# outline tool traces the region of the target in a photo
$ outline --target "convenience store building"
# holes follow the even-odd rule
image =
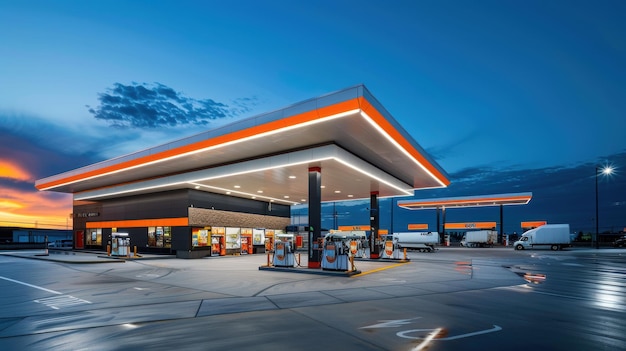
[[[316,242],[321,236],[321,203],[357,199],[369,199],[370,223],[373,233],[378,231],[378,199],[382,197],[412,196],[417,189],[445,187],[450,183],[445,172],[393,118],[362,84],[333,93],[301,102],[279,110],[259,115],[182,139],[38,180],[35,185],[39,190],[73,193],[73,222],[75,247],[105,249],[113,233],[128,233],[132,246],[137,246],[140,252],[156,252],[169,253],[186,258],[207,256],[216,253],[212,245],[219,237],[233,254],[245,244],[254,252],[263,248],[264,240],[282,231],[290,224],[290,205],[307,204],[309,208],[309,242]],[[309,250],[309,266],[316,267],[316,259]]]

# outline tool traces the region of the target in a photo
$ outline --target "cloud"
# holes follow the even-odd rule
[[[221,102],[217,102],[211,99],[195,99],[185,96],[169,87],[159,83],[150,84],[139,84],[134,82],[129,85],[117,83],[105,93],[99,94],[100,105],[95,108],[88,106],[88,111],[97,119],[107,121],[111,126],[121,128],[143,128],[172,127],[184,125],[207,125],[214,120],[238,116],[251,110],[251,107],[256,105],[256,98],[239,98],[234,100],[231,106]]]
[[[10,160],[0,158],[0,178],[10,179],[20,181],[34,181],[34,177],[27,171],[18,164]]]
[[[465,135],[461,135],[449,140],[444,144],[439,145],[430,147],[426,150],[433,158],[439,162],[443,160],[460,156],[464,156],[462,154],[467,145],[474,143],[481,136],[479,130],[474,130],[472,131],[467,131]]]
[[[9,112],[0,110],[0,154],[3,160],[19,160],[22,167],[28,170],[37,177],[43,175],[49,175],[44,171],[40,172],[36,171],[47,169],[51,172],[63,171],[94,162],[101,161],[102,157],[98,155],[103,145],[110,143],[111,137],[102,131],[102,126],[86,126],[70,124],[55,120],[47,119],[28,113]]]
[[[103,159],[95,153],[101,151],[94,146],[98,145],[93,138],[74,134],[71,130],[65,131],[47,124],[42,124],[42,127],[31,131],[8,128],[0,125],[0,156],[0,181],[13,180],[13,186],[24,187],[28,184],[32,188],[35,179],[41,178],[72,169],[101,160]]]

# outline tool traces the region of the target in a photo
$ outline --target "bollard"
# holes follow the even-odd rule
[[[107,245],[107,256],[111,256],[111,246],[109,245]]]
[[[405,247],[403,250],[404,260],[407,260],[407,250]]]
[[[267,267],[270,267],[270,254],[271,253],[267,252]]]
[[[137,247],[135,244],[134,249],[134,257],[137,257]]]

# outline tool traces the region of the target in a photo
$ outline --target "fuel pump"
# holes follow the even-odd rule
[[[274,238],[274,250],[273,265],[277,267],[294,267],[294,261],[295,263],[294,254],[295,250],[294,241],[294,234],[276,234]]]
[[[353,269],[350,258],[355,256],[359,249],[359,243],[362,238],[358,236],[349,236],[334,234],[327,234],[324,239],[322,261],[321,265],[323,269],[328,270],[349,271]]]
[[[381,258],[392,259],[399,259],[401,256],[400,248],[399,250],[397,240],[393,235],[386,235],[381,237],[382,245]]]
[[[129,234],[125,233],[115,232],[117,233],[112,233],[111,238],[112,243],[111,252],[112,256],[126,256],[129,254],[130,242]]]
[[[369,258],[369,241],[366,235],[365,231],[353,231],[349,234],[335,233],[333,234],[345,235],[347,245],[349,246],[350,256],[357,258]]]

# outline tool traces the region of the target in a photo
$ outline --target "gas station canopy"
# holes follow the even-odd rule
[[[321,169],[322,179],[321,201],[334,201],[367,198],[374,192],[380,196],[412,196],[415,189],[445,187],[450,183],[447,174],[391,116],[363,85],[350,88],[309,100],[275,111],[238,121],[228,125],[158,146],[38,180],[35,186],[40,190],[73,193],[75,200],[97,200],[187,188],[270,202],[292,205],[306,202],[308,195],[308,171],[313,168]]]
[[[467,196],[461,197],[456,197],[429,199],[399,201],[397,206],[412,210],[447,208],[495,206],[506,205],[525,205],[532,199],[532,193],[528,192],[526,193],[498,194],[494,195]]]

